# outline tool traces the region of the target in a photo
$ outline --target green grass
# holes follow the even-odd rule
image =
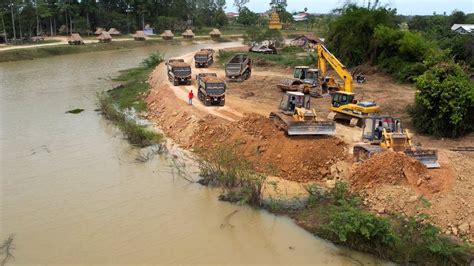
[[[278,55],[265,54],[249,53],[250,57],[254,60],[254,64],[257,66],[266,66],[269,62],[278,65],[285,66],[308,65],[314,65],[316,62],[315,55],[310,54],[299,48],[291,47],[287,47],[278,51]],[[220,50],[219,53],[219,63],[223,66],[236,54],[239,52]]]
[[[151,71],[159,64],[163,61],[163,55],[157,52],[144,59],[140,67],[130,69],[122,71],[120,75],[114,80],[122,82],[122,85],[105,93],[98,94],[98,106],[103,116],[116,124],[124,134],[127,140],[133,145],[144,147],[161,143],[164,136],[145,126],[137,124],[135,121],[127,117],[124,113],[127,110],[132,109],[136,112],[146,111],[147,106],[143,99],[149,90],[149,86],[146,82]]]

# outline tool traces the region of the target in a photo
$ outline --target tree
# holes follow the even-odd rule
[[[242,7],[239,13],[239,17],[237,18],[237,22],[241,24],[246,26],[255,25],[257,24],[259,18],[258,14],[255,13],[246,7]]]
[[[249,1],[250,0],[234,0],[234,6],[236,6],[238,11],[240,12],[238,13],[240,13],[242,9]]]
[[[375,28],[381,25],[392,28],[396,28],[398,23],[395,10],[379,7],[376,9],[369,9],[352,4],[348,4],[341,9],[335,11],[341,14],[330,23],[327,41],[330,50],[334,53],[346,64],[350,66],[354,66],[364,63],[370,59],[373,52],[373,43]]]
[[[458,137],[466,134],[474,130],[474,84],[463,71],[460,66],[452,61],[447,60],[436,64],[417,79],[416,86],[418,90],[415,100],[415,104],[410,111],[415,128],[420,132],[440,137]]]

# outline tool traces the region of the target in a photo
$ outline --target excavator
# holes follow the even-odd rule
[[[428,168],[440,168],[438,161],[437,151],[424,149],[413,145],[411,135],[407,129],[402,129],[401,120],[396,118],[385,116],[374,116],[365,119],[364,122],[362,139],[365,143],[356,144],[353,149],[353,154],[357,161],[362,161],[366,160],[375,154],[387,150],[406,153],[405,154],[418,160]]]
[[[286,131],[289,136],[306,135],[334,135],[336,128],[334,121],[317,121],[316,112],[314,109],[310,109],[310,96],[299,92],[293,92],[287,91],[283,96],[278,111],[270,113],[269,118],[273,120],[277,125],[280,128]]]
[[[318,58],[318,68],[320,69],[322,78],[322,86],[323,90],[327,89],[330,91],[336,90],[330,94],[332,94],[331,106],[330,108],[331,112],[328,116],[328,120],[347,120],[350,122],[350,126],[362,126],[363,120],[364,119],[379,112],[379,107],[375,102],[369,101],[364,101],[358,102],[355,98],[352,85],[353,80],[350,72],[323,44],[319,43],[316,46]],[[332,76],[327,76],[327,63],[333,68],[344,83],[343,85],[337,84]]]

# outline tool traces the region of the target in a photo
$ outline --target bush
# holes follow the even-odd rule
[[[221,195],[219,199],[232,202],[238,202],[245,204],[260,205],[262,201],[262,188],[265,181],[265,176],[258,174],[253,166],[237,149],[237,145],[221,145],[212,149],[197,151],[201,158],[199,162],[200,175],[203,179],[199,183],[206,185],[214,185],[223,186],[225,194]]]
[[[153,68],[160,64],[164,59],[163,54],[159,53],[161,52],[157,52],[152,54],[148,57],[149,58],[144,59],[141,64],[145,67],[148,68]]]
[[[439,63],[433,66],[416,80],[416,86],[419,90],[416,95],[414,106],[410,108],[410,113],[415,127],[419,132],[441,137],[458,137],[466,134],[474,130],[474,84],[463,71],[460,66],[451,61]]]

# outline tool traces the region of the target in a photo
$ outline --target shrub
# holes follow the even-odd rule
[[[243,204],[247,204],[260,205],[262,201],[262,188],[266,177],[256,172],[253,166],[237,149],[236,145],[221,145],[217,147],[209,150],[204,150],[198,151],[200,158],[199,163],[200,175],[203,179],[199,183],[206,185],[218,185],[224,188],[224,193],[219,199],[234,202],[239,202]]]
[[[159,53],[161,52],[157,52],[152,54],[148,57],[149,58],[144,59],[141,64],[145,67],[148,68],[153,68],[160,64],[164,59],[163,54]]]
[[[415,127],[419,132],[441,137],[458,137],[466,134],[474,130],[474,84],[463,71],[460,66],[451,61],[439,63],[433,66],[416,80],[416,86],[419,90],[416,95],[415,104],[410,109],[410,113]]]

